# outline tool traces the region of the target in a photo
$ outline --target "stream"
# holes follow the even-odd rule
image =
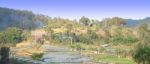
[[[23,58],[18,58],[18,60],[27,61],[25,62],[30,62],[32,64],[84,64],[89,61],[89,58],[87,57],[82,56],[77,52],[70,51],[68,48],[63,47],[59,47],[47,45],[42,45],[41,47],[44,51],[45,53],[41,59],[40,61],[36,61],[31,59]]]

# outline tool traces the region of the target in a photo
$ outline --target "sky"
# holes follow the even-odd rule
[[[150,0],[0,0],[0,7],[4,7],[16,9],[23,10],[28,10],[32,11],[37,14],[42,14],[47,15],[51,17],[61,17],[71,19],[78,19],[83,16],[93,19],[97,19],[100,20],[104,18],[115,17],[120,17],[128,19],[128,18],[135,19],[141,19],[146,17],[150,17]]]

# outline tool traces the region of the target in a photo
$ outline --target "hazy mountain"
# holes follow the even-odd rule
[[[140,21],[139,19],[140,23],[145,23],[150,24],[150,17],[146,17],[148,18],[145,18],[141,20]]]
[[[22,10],[17,10],[6,8],[1,8],[0,6],[0,29],[4,29],[8,27],[16,27],[24,29],[32,29],[40,27],[43,25],[44,21],[48,21],[46,20],[44,19],[47,19],[46,16],[40,15],[35,15],[33,12],[24,10],[20,11]]]
[[[139,20],[127,19],[127,26],[130,27],[135,27],[139,25]]]
[[[32,13],[34,12],[23,10],[17,10],[6,8],[4,8],[0,7],[0,29],[4,29],[8,27],[17,27],[23,29],[33,29],[41,27],[47,23],[47,21],[51,18],[49,17],[44,15],[36,14]],[[145,23],[150,24],[150,17],[145,18],[140,20],[129,19],[125,19],[127,20],[127,24],[125,24],[129,27],[133,28],[138,26],[143,23]]]
[[[140,25],[144,23],[146,23],[150,25],[150,17],[146,17],[148,18],[141,19],[139,20],[127,19],[127,26],[130,27],[134,27],[132,28],[137,27]]]

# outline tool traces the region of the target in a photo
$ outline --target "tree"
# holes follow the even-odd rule
[[[127,22],[123,19],[118,17],[114,17],[111,19],[111,23],[115,25],[122,26],[120,25],[125,25],[126,23]]]
[[[114,17],[112,18],[107,18],[102,20],[102,21],[106,28],[107,26],[107,28],[112,26],[114,26],[112,25],[121,26],[126,24],[126,20],[123,19],[118,17]]]
[[[80,18],[79,22],[85,26],[88,26],[90,24],[90,20],[84,16]]]

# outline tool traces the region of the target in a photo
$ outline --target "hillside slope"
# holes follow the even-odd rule
[[[17,10],[13,9],[5,8],[0,7],[0,30],[5,29],[9,27],[17,27],[23,29],[33,29],[41,27],[47,24],[48,21],[57,21],[62,22],[60,21],[64,22],[62,21],[67,21],[69,20],[59,19],[61,18],[56,18],[52,19],[52,18],[45,15],[37,14],[35,14],[31,11],[21,10]],[[143,19],[137,20],[131,19],[127,19],[126,18],[127,22],[126,26],[133,28],[138,26],[142,24],[142,23],[146,23],[150,24],[150,17],[148,17]]]
[[[34,29],[38,27],[41,27],[42,26],[44,21],[47,21],[42,19],[48,19],[43,15],[37,15],[30,11],[22,10],[17,10],[6,8],[4,8],[0,7],[0,29],[4,29],[8,27],[17,27],[23,29]]]

